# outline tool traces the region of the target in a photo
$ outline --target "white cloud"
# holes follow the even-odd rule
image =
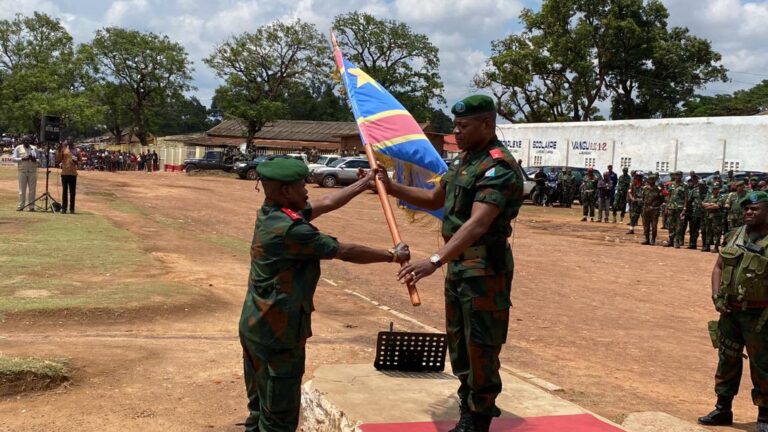
[[[150,14],[149,5],[147,0],[120,0],[113,2],[107,11],[104,17],[105,24],[109,26],[118,26],[133,27],[142,23]]]

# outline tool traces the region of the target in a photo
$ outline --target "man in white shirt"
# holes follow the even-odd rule
[[[37,168],[38,150],[33,144],[35,140],[33,136],[24,136],[21,140],[21,144],[16,146],[12,153],[12,161],[17,162],[19,182],[19,199],[17,211],[23,211],[24,207],[32,203],[35,198],[37,175]],[[34,206],[30,206],[28,211],[35,211]]]

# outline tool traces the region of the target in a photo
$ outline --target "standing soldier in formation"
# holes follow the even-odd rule
[[[582,204],[583,212],[583,217],[580,221],[584,222],[587,220],[587,216],[589,216],[591,221],[594,222],[594,213],[597,202],[597,195],[598,181],[594,174],[593,169],[591,167],[587,169],[587,173],[581,184],[581,193],[580,200]]]
[[[311,313],[314,309],[313,298],[320,275],[320,260],[338,259],[354,263],[405,262],[410,258],[408,247],[402,244],[391,250],[374,249],[359,245],[343,243],[318,231],[309,221],[343,206],[356,196],[369,189],[374,172],[346,188],[308,203],[304,180],[308,174],[308,168],[303,162],[293,159],[277,158],[259,165],[257,171],[262,180],[266,199],[257,214],[251,250],[251,266],[247,291],[240,319],[239,332],[244,358],[244,373],[250,414],[246,422],[246,431],[277,432],[294,432],[298,426],[301,394],[300,388],[305,365],[305,344],[311,334]]]
[[[634,230],[638,223],[641,215],[643,206],[642,201],[643,177],[642,173],[636,172],[634,174],[634,178],[628,193],[628,198],[630,206],[630,227],[627,234],[634,234]]]
[[[735,182],[735,191],[728,193],[725,204],[725,208],[727,212],[727,231],[735,230],[743,225],[743,213],[739,202],[747,195],[745,181]]]
[[[628,173],[628,168],[624,166],[622,175],[618,177],[616,188],[616,193],[614,198],[613,213],[613,222],[617,223],[617,211],[620,211],[621,222],[623,223],[625,215],[629,188],[631,183],[631,177]]]
[[[705,211],[704,228],[704,247],[701,252],[710,252],[714,244],[714,252],[719,252],[720,241],[723,234],[724,224],[724,215],[725,197],[720,193],[721,185],[718,183],[713,183],[712,192],[702,202],[702,207]]]
[[[758,408],[756,432],[768,432],[768,333],[764,329],[768,316],[768,272],[755,270],[768,268],[768,193],[758,191],[749,193],[739,201],[739,206],[744,209],[744,226],[730,232],[713,270],[711,279],[713,302],[720,315],[718,323],[719,341],[718,365],[715,376],[715,390],[717,401],[714,411],[699,419],[699,423],[710,426],[732,425],[733,421],[732,402],[739,389],[743,367],[742,353],[745,347],[748,354],[753,388],[751,393],[753,402]]]
[[[669,232],[669,243],[666,247],[671,247],[680,248],[683,242],[684,232],[684,219],[688,201],[688,194],[687,187],[682,181],[682,171],[677,171],[673,173],[672,182],[667,189],[668,193],[666,202],[667,208],[667,225]]]
[[[433,190],[421,189],[390,183],[384,170],[378,170],[389,195],[423,208],[434,210],[444,208],[442,235],[446,243],[428,259],[414,261],[402,268],[398,274],[401,281],[415,283],[447,264],[445,287],[446,329],[451,364],[454,374],[459,378],[460,419],[453,432],[488,432],[492,419],[502,414],[495,402],[502,388],[499,354],[507,339],[511,289],[514,265],[512,251],[508,241],[512,231],[511,222],[517,215],[522,204],[523,182],[516,160],[496,137],[496,113],[493,100],[486,96],[477,95],[468,97],[453,106],[452,112],[455,116],[454,130],[458,146],[462,150],[460,162],[452,165]]]
[[[570,167],[566,167],[565,171],[560,173],[559,177],[559,181],[561,189],[561,206],[571,208],[573,201],[573,194],[574,182],[575,180]]]
[[[646,185],[642,187],[640,198],[642,202],[643,214],[642,212],[643,222],[643,232],[645,239],[642,243],[644,245],[655,245],[656,241],[660,208],[664,200],[664,198],[660,187],[656,185],[656,177],[653,175],[649,175]]]
[[[690,215],[689,222],[690,226],[689,233],[689,244],[688,249],[697,249],[699,234],[703,229],[703,221],[706,213],[702,207],[702,203],[708,194],[708,189],[705,183],[701,182],[691,189],[689,196],[689,206],[688,206]],[[702,233],[702,243],[704,243],[704,237]]]

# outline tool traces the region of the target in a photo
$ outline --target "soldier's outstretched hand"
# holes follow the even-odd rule
[[[375,171],[377,179],[381,181],[387,193],[390,193],[391,189],[391,181],[385,167],[379,163],[374,171]]]
[[[393,256],[393,262],[402,263],[410,261],[410,253],[409,246],[402,242],[393,248],[389,250]]]

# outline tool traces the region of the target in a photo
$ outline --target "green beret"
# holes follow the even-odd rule
[[[751,204],[755,204],[759,203],[768,202],[768,193],[761,191],[755,191],[749,193],[743,198],[741,199],[739,203],[741,207]]]
[[[755,182],[759,181],[759,178],[755,176],[754,176],[750,178],[750,181],[755,181]]]
[[[495,112],[495,105],[493,101],[490,97],[483,95],[474,95],[465,98],[454,104],[451,110],[455,117],[465,117],[479,114]]]
[[[262,180],[269,180],[287,183],[292,183],[297,182],[306,178],[308,174],[308,167],[303,162],[296,159],[279,157],[260,163],[257,167],[257,173]]]

